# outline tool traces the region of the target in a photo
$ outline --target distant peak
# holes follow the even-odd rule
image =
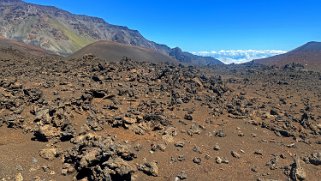
[[[289,52],[321,52],[321,42],[313,41],[311,41],[307,43]]]
[[[313,41],[309,41],[311,42],[306,43],[307,45],[316,44],[321,44],[321,42]]]
[[[178,47],[176,47],[171,50],[175,51],[182,52],[182,49]]]
[[[316,47],[316,46],[320,48],[321,46],[321,42],[313,41],[311,41],[302,46],[305,47]]]

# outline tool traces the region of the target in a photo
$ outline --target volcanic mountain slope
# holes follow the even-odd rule
[[[113,25],[106,22],[100,18],[72,14],[66,11],[54,7],[37,5],[24,2],[20,0],[0,0],[0,35],[1,35],[9,39],[13,39],[37,46],[57,53],[61,55],[69,55],[82,48],[98,40],[107,40],[129,45],[137,46],[154,50],[171,56],[182,62],[186,62],[193,61],[197,64],[222,64],[221,62],[213,58],[207,58],[205,62],[203,57],[197,56],[184,52],[184,56],[181,56],[182,53],[175,51],[178,49],[172,49],[168,46],[155,43],[144,38],[138,31],[130,29],[126,27]]]
[[[321,42],[308,42],[308,43],[291,51],[287,53],[268,58],[255,60],[253,62],[261,64],[270,65],[283,66],[290,63],[299,63],[303,65],[308,69],[313,70],[321,70]]]
[[[5,39],[0,37],[0,59],[3,60],[15,59],[34,58],[44,57],[47,56],[58,57],[58,56],[45,50],[35,46],[25,44],[21,42],[19,42],[12,40]]]
[[[120,60],[124,57],[127,57],[131,59],[136,61],[140,61],[156,63],[177,63],[176,59],[170,57],[164,54],[148,49],[135,46],[126,45],[109,41],[98,41],[83,48],[75,53],[69,57],[67,58],[70,59],[80,59],[86,56],[88,57],[86,58],[91,58],[93,57],[89,55],[93,55],[98,58],[106,60],[110,62],[116,62]]]

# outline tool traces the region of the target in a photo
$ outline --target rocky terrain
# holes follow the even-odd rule
[[[4,181],[41,180],[89,180],[213,180],[305,180],[318,181],[321,175],[321,74],[317,72],[304,71],[293,64],[278,68],[253,64],[243,65],[196,67],[183,65],[133,61],[129,57],[115,62],[108,62],[92,55],[66,60],[57,57],[0,59],[0,143],[0,179]]]
[[[100,18],[81,15],[76,15],[58,8],[49,6],[43,6],[29,3],[19,0],[0,0],[0,35],[8,39],[24,42],[24,43],[36,46],[63,56],[69,56],[82,48],[90,44],[100,40],[106,40],[128,45],[149,49],[172,57],[183,63],[186,63],[199,65],[224,64],[217,59],[210,57],[205,57],[197,56],[187,52],[185,52],[178,48],[173,49],[165,45],[156,43],[145,38],[136,30],[132,30],[126,27],[113,25],[106,22]]]
[[[317,71],[321,71],[321,58],[320,60],[321,54],[321,42],[317,42],[313,41],[305,44],[287,53],[263,59],[255,60],[253,62],[266,65],[272,65],[280,67],[282,67],[288,64],[295,63],[303,65],[305,69]]]

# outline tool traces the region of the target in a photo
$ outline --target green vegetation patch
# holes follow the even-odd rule
[[[58,21],[53,19],[49,19],[49,23],[55,28],[63,32],[69,39],[72,45],[72,47],[70,48],[75,49],[72,51],[76,51],[94,42],[94,40],[90,38],[86,37],[82,37],[80,36],[69,28],[64,25]]]

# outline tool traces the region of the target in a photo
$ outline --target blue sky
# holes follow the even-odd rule
[[[52,5],[75,13],[101,17],[111,24],[122,25],[138,30],[148,39],[174,47],[178,46],[187,51],[194,52],[200,52],[217,50],[290,50],[309,41],[321,41],[321,1],[317,0],[205,0],[100,0],[25,0],[28,2],[47,5]]]

